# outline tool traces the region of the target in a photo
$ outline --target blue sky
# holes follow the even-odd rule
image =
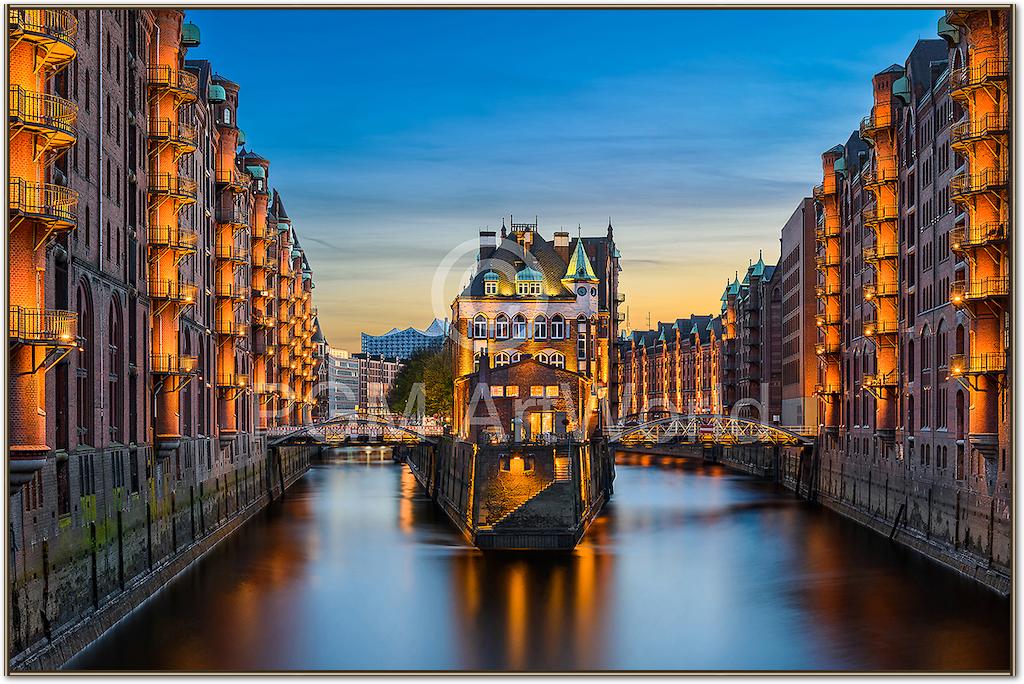
[[[871,105],[870,77],[892,63],[902,63],[918,38],[934,38],[940,10],[188,10],[186,18],[199,24],[203,42],[187,56],[210,59],[216,71],[241,85],[238,120],[252,148],[271,160],[271,183],[281,192],[316,274],[315,301],[330,343],[357,352],[360,331],[379,333],[394,327],[424,327],[454,296],[459,274],[443,279],[445,293],[431,292],[435,272],[449,251],[510,214],[538,218],[545,237],[562,227],[602,234],[610,215],[625,267],[621,276],[633,325],[715,310],[726,278],[764,250],[766,260],[778,258],[778,231],[799,202],[820,179],[820,152],[845,140]]]

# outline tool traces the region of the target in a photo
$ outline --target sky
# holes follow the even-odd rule
[[[445,317],[465,270],[471,268],[480,230],[500,227],[503,215],[538,221],[544,238],[560,229],[602,236],[611,217],[622,260],[621,283],[632,329],[697,313],[716,313],[726,279],[763,253],[766,263],[779,259],[779,229],[821,176],[821,152],[847,139],[871,106],[871,76],[905,59],[918,38],[934,38],[941,10],[231,10],[189,10],[185,18],[200,25],[201,43],[187,58],[211,60],[215,71],[241,85],[238,121],[250,148],[271,160],[270,183],[280,192],[315,274],[314,300],[326,338],[335,347],[359,352],[360,331],[378,335],[394,327],[426,327],[434,317]]]

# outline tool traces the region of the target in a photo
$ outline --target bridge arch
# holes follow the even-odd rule
[[[409,427],[386,419],[355,414],[344,414],[325,421],[317,422],[291,430],[278,435],[271,436],[268,440],[268,446],[279,446],[303,437],[308,437],[316,433],[325,433],[333,427],[358,425],[379,428],[383,436],[387,430],[408,437],[423,443],[435,443],[435,438]],[[399,439],[392,439],[392,441],[406,441]]]
[[[622,423],[606,428],[605,433],[610,444],[628,445],[677,443],[692,444],[749,445],[812,445],[814,436],[744,418],[712,414],[672,414],[662,417],[657,417],[642,422]]]

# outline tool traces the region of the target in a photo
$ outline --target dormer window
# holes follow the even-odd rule
[[[484,279],[484,294],[488,296],[498,295],[498,287],[499,277],[497,273],[492,270],[484,274],[483,281]]]
[[[536,270],[527,266],[521,270],[516,275],[516,291],[518,296],[538,296],[542,294],[543,274]]]

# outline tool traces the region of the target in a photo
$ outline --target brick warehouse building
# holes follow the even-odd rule
[[[11,95],[10,156],[9,479],[11,487],[12,653],[22,652],[122,591],[127,583],[232,518],[268,486],[265,429],[310,422],[313,403],[314,367],[312,272],[279,196],[269,188],[269,162],[248,150],[236,120],[239,86],[213,73],[208,62],[185,60],[186,51],[199,43],[199,30],[177,10],[11,10],[9,20]]]
[[[757,396],[758,382],[776,383],[776,363],[781,364],[781,425],[818,430],[820,454],[802,479],[820,501],[887,534],[899,526],[905,542],[999,589],[1009,583],[1012,466],[1010,434],[1009,297],[1010,291],[1008,154],[1009,14],[1004,10],[955,10],[939,21],[938,39],[917,41],[904,64],[886,67],[873,78],[874,108],[848,140],[822,153],[823,179],[782,228],[780,265],[764,281],[757,315],[744,317],[744,287],[757,281],[754,268],[730,283],[722,297],[719,382],[722,402],[713,409],[726,414],[749,398],[761,400],[774,420],[775,394]],[[675,405],[686,413],[700,411],[683,397],[698,390],[687,370],[673,371],[688,354],[673,350],[672,331],[680,322],[629,335],[619,345],[621,392],[633,392],[632,407],[619,415],[656,409],[676,376],[684,382]],[[781,310],[763,306],[778,286],[782,294]],[[763,350],[780,343],[779,355]]]

